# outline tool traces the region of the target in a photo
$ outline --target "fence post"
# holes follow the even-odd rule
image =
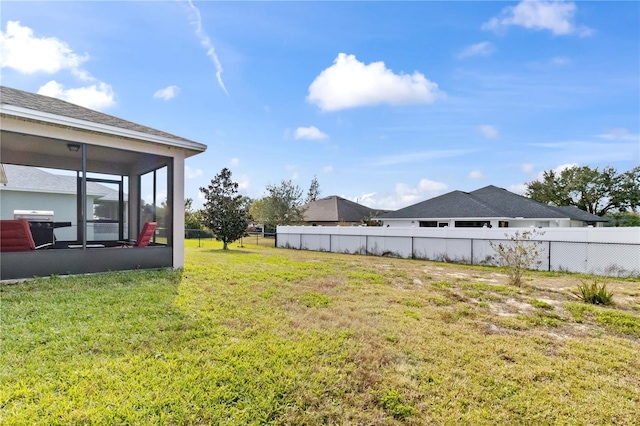
[[[199,230],[198,233],[198,240],[199,244],[198,246],[200,249],[201,245],[201,232],[203,231]]]
[[[548,241],[548,271],[550,271],[552,270],[551,263],[551,241]]]
[[[412,234],[411,239],[411,259],[413,259],[415,258],[414,251],[414,237]]]
[[[469,241],[471,241],[471,254],[470,261],[471,265],[474,265],[474,249],[473,251],[474,245],[474,240],[473,238]]]

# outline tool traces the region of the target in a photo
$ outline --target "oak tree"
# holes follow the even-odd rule
[[[544,171],[541,180],[537,180],[527,183],[526,196],[543,203],[558,206],[574,206],[598,216],[603,216],[609,212],[619,212],[632,211],[640,206],[640,166],[626,172],[619,173],[612,167],[608,166],[601,169],[585,166],[576,166],[557,172],[552,170]]]

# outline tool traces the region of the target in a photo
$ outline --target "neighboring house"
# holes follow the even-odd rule
[[[53,222],[71,222],[73,226],[60,228],[55,230],[56,240],[75,241],[77,234],[77,177],[53,173],[34,167],[6,164],[0,164],[0,176],[4,171],[5,183],[0,185],[0,219],[13,219],[15,211],[25,210],[36,211],[53,211]],[[119,191],[95,182],[87,182],[87,211],[92,213],[91,222],[93,226],[87,228],[87,240],[97,239],[101,240],[118,239],[118,225],[111,220],[118,217],[118,211]],[[128,202],[124,200],[126,210]]]
[[[0,252],[0,279],[22,278],[26,277],[165,267],[179,268],[184,266],[184,177],[185,159],[205,151],[206,145],[54,98],[0,86],[0,157],[8,169],[13,165],[68,171],[76,182],[75,190],[60,180],[60,185],[70,190],[75,202],[54,201],[54,216],[70,217],[76,231],[69,244],[57,244],[53,249],[24,252]],[[145,223],[152,221],[163,224],[162,235],[148,247],[137,249],[114,249],[117,240],[137,238]],[[117,235],[103,235],[99,237],[91,231],[99,220],[118,226]],[[44,179],[39,182],[42,194],[61,199],[67,194],[56,192],[58,185],[51,186],[52,180]],[[94,183],[117,189],[117,201],[114,193],[100,194]],[[0,191],[2,198],[15,196],[16,191],[9,189]],[[0,182],[6,181],[8,189],[12,184],[11,177],[0,173]],[[153,194],[148,205],[141,201],[148,196],[145,188],[152,188]],[[166,204],[161,213],[147,206],[159,206],[166,198]],[[34,196],[22,194],[23,201]],[[2,210],[2,220],[10,214]],[[62,204],[68,205],[69,210],[64,210]]]
[[[353,226],[365,224],[373,217],[384,213],[388,211],[373,209],[365,206],[337,196],[329,196],[301,206],[304,211],[304,223],[314,226],[335,226],[339,225],[346,226]]]
[[[454,191],[407,207],[396,211],[377,216],[376,219],[382,222],[383,226],[398,227],[516,227],[571,227],[600,226],[608,220],[581,210],[575,207],[559,207],[547,205],[491,185],[471,192]]]

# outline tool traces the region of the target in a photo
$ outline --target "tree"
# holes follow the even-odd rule
[[[267,226],[274,227],[278,225],[286,225],[303,221],[304,209],[301,208],[303,191],[296,185],[290,181],[282,181],[278,186],[269,184],[266,188],[269,195],[253,202],[250,209],[251,216],[257,221]]]
[[[312,179],[308,193],[304,203],[306,204],[317,200],[320,196],[321,192],[319,188],[319,184],[317,178],[314,174],[314,178]]]
[[[640,213],[636,212],[615,212],[607,215],[610,220],[608,226],[623,227],[640,227]]]
[[[185,201],[185,205],[184,209],[185,213],[185,229],[190,230],[200,230],[202,227],[201,220],[199,216],[200,212],[193,209],[193,199],[187,198]]]
[[[238,194],[238,183],[231,180],[231,171],[224,167],[219,174],[215,176],[208,187],[201,187],[200,190],[205,196],[205,202],[201,217],[203,225],[211,230],[216,240],[223,242],[223,250],[228,250],[228,243],[235,241],[245,235],[248,224],[248,213],[243,201],[243,197]]]
[[[587,166],[577,167],[578,166],[565,169],[558,173],[552,170],[544,171],[542,180],[538,180],[527,183],[526,196],[543,203],[559,206],[574,206],[598,216],[603,216],[609,212],[633,210],[640,206],[640,166],[620,174],[612,167],[607,166],[601,170]]]

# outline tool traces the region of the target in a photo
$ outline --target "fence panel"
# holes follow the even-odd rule
[[[307,250],[320,251],[330,251],[330,235],[308,234],[302,234],[301,237],[301,249]]]
[[[438,260],[442,260],[446,254],[446,240],[442,238],[414,237],[413,250],[413,256],[420,259]]]
[[[412,257],[412,237],[377,236],[367,236],[367,253],[369,254],[381,256],[389,256],[407,258]]]
[[[595,243],[552,242],[552,258],[558,262],[554,266],[554,270],[568,270],[574,272],[580,272],[598,275],[615,276],[640,276],[640,246],[629,244]]]
[[[367,237],[359,235],[331,235],[331,251],[341,253],[362,254],[366,254],[367,248]]]
[[[551,270],[558,271],[567,271],[583,273],[587,273],[587,247],[588,247],[586,243],[565,242],[552,242],[550,250]]]

